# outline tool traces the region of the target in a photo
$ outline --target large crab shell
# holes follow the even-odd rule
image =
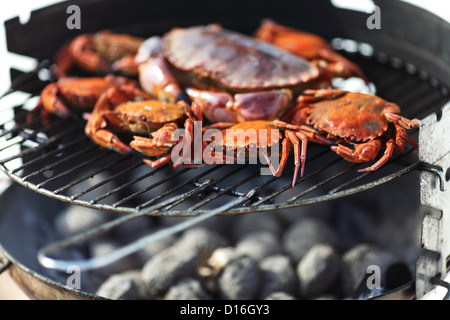
[[[387,111],[399,114],[401,109],[396,105],[373,95],[353,92],[348,92],[334,99],[316,102],[310,109],[309,119],[309,123],[321,132],[325,132],[335,137],[339,137],[347,140],[350,142],[363,142],[377,138],[383,135],[388,129],[389,123],[385,116],[385,112]]]
[[[318,77],[319,73],[318,69],[299,57],[255,38],[232,31],[224,29],[216,24],[204,26],[197,26],[183,29],[179,28],[173,29],[162,37],[162,45],[163,53],[177,77],[183,85],[194,86],[201,88],[215,88],[227,90],[231,92],[242,92],[278,88],[292,88],[303,87],[305,83]]]

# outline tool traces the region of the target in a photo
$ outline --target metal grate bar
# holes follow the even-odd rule
[[[0,133],[0,137],[2,137],[8,134],[16,132],[21,130],[29,126],[38,122],[42,118],[39,116],[33,117],[30,121],[26,121],[26,117],[27,111],[23,109],[22,109],[20,114],[24,113],[25,122],[18,124],[18,118],[23,118],[21,117],[17,117],[17,115],[16,115],[10,119],[1,124],[0,123],[0,127],[5,127],[8,123],[12,122],[16,124],[13,128],[3,131]]]
[[[335,188],[330,190],[328,193],[331,194],[335,193],[361,180],[371,174],[371,172],[365,172],[363,173],[362,173],[356,177],[339,185],[339,186]]]
[[[37,184],[37,188],[44,186],[49,183],[59,179],[66,176],[71,173],[98,160],[102,158],[107,154],[113,152],[109,150],[102,150],[102,152],[96,156],[85,161],[75,166],[70,169],[60,173],[56,175]]]
[[[90,174],[86,175],[85,176],[75,180],[53,191],[56,194],[58,194],[65,190],[78,184],[102,172],[106,171],[111,168],[127,160],[132,156],[129,155],[121,158],[113,162],[106,166],[102,167],[102,168],[95,171]]]
[[[128,202],[129,201],[146,192],[156,186],[160,184],[157,182],[145,188],[135,192],[128,196],[118,201],[113,204],[113,207],[117,207],[124,203]],[[123,188],[129,186],[133,185],[133,184],[153,175],[162,170],[166,167],[162,166],[150,171],[146,174],[139,177],[135,179],[130,181],[122,186]],[[179,171],[181,175],[182,172]]]
[[[29,178],[43,173],[43,172],[51,170],[58,166],[67,162],[79,156],[87,153],[91,150],[95,149],[97,147],[94,145],[89,145],[83,149],[71,154],[64,158],[58,161],[56,161],[40,169],[29,174],[22,178],[25,181],[29,179]]]
[[[62,138],[66,135],[76,130],[78,128],[74,127],[70,127],[70,128],[58,134],[53,136],[45,141],[45,143],[33,148],[29,148],[24,150],[17,154],[4,159],[0,162],[0,164],[3,164],[15,159],[19,158],[23,158],[23,157],[31,154],[36,153],[46,148],[50,145],[56,142]]]
[[[175,187],[170,189],[154,198],[136,207],[137,210],[140,210],[146,207],[147,207],[158,200],[164,197],[168,194],[172,193],[188,185],[194,183],[192,182],[197,181],[202,177],[220,168],[220,166],[215,166],[205,171],[185,182]],[[144,192],[148,191],[158,185],[160,183],[156,183],[148,187],[143,190]]]
[[[311,187],[293,197],[288,200],[287,199],[287,203],[292,203],[296,201],[300,198],[309,193],[315,190],[331,181],[332,181],[356,168],[360,164],[354,164],[350,166],[334,175],[329,177],[330,178],[325,179]]]
[[[122,190],[126,187],[131,185],[134,183],[154,174],[163,169],[163,167],[161,167],[154,170],[153,170],[145,175],[136,179],[111,190],[104,194],[99,196],[91,201],[91,203],[96,203],[101,200],[109,196]],[[166,181],[170,181],[173,178],[183,173],[188,170],[181,170],[163,180],[161,180],[154,184],[152,185],[155,186],[160,185]]]
[[[13,174],[18,172],[37,162],[44,160],[57,153],[63,152],[67,149],[81,142],[86,140],[86,137],[82,136],[81,136],[61,147],[44,153],[39,156],[28,161],[22,165],[18,167],[13,170],[12,171]]]
[[[202,201],[201,201],[195,205],[188,209],[188,212],[192,212],[204,205],[224,194],[238,186],[246,182],[247,178],[242,180],[238,179],[238,182],[225,188],[225,189]],[[241,171],[249,165],[243,165],[227,173],[218,179],[217,178],[217,182],[220,182]],[[257,176],[260,174],[258,173],[253,176]]]
[[[258,201],[253,204],[252,206],[258,206],[270,200],[291,188],[292,184],[288,184],[281,188],[279,188],[274,192],[270,194]],[[316,170],[298,180],[297,183],[298,184],[309,179],[314,176],[322,172],[326,169],[341,161],[343,159],[339,158],[330,162]],[[285,174],[287,174],[294,170],[295,169],[291,169]]]
[[[74,200],[87,193],[105,184],[114,180],[122,175],[131,171],[144,164],[144,162],[139,162],[134,165],[123,170],[94,185],[70,197],[73,201]]]

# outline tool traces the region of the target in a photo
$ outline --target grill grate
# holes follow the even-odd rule
[[[357,169],[368,164],[354,164],[345,161],[324,146],[310,144],[308,148],[305,176],[298,180],[296,187],[291,192],[291,181],[294,168],[292,155],[281,177],[261,176],[259,165],[214,165],[205,167],[173,169],[168,165],[155,169],[146,166],[139,155],[123,155],[97,147],[84,134],[84,121],[53,118],[50,126],[42,127],[39,115],[27,126],[27,113],[36,101],[36,96],[47,82],[38,79],[39,69],[34,74],[25,74],[25,84],[36,89],[36,93],[27,98],[25,102],[15,107],[8,105],[3,97],[0,112],[8,115],[0,126],[0,168],[11,178],[21,184],[44,195],[77,205],[103,210],[124,213],[142,212],[151,215],[191,216],[206,212],[236,198],[245,199],[233,208],[227,208],[221,214],[234,214],[274,210],[307,205],[338,198],[364,191],[424,167],[417,159],[416,151],[412,149],[390,160],[387,165],[373,173],[358,173]],[[376,54],[369,57],[354,52],[350,58],[360,65],[382,98],[395,102],[400,105],[404,116],[422,118],[433,112],[437,112],[448,99],[448,89],[421,71],[396,59],[392,59],[383,54]],[[14,94],[19,92],[13,88],[6,95]],[[410,133],[417,139],[417,130]]]

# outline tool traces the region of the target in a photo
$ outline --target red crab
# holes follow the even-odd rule
[[[156,96],[175,99],[179,99],[182,95],[181,87],[187,87],[186,92],[192,100],[200,106],[205,116],[212,122],[236,122],[252,120],[272,120],[277,118],[288,108],[292,106],[293,97],[306,87],[312,87],[320,76],[318,68],[302,58],[255,38],[221,28],[218,24],[203,26],[197,26],[183,29],[175,28],[163,36],[160,43],[157,38],[151,38],[140,48],[140,52],[147,52],[148,60],[140,63],[140,83],[143,88]]]
[[[97,77],[83,78],[73,77],[61,78],[57,81],[49,84],[45,87],[41,93],[39,102],[35,109],[28,115],[29,121],[39,109],[43,117],[44,124],[49,124],[48,115],[51,113],[66,119],[75,114],[74,110],[91,111],[99,98],[108,88],[115,87],[119,87],[129,91],[139,91],[139,87],[137,82],[120,76],[107,75],[106,77]],[[143,96],[146,93],[142,92]]]
[[[172,134],[186,117],[185,111],[187,108],[184,102],[174,104],[153,99],[134,91],[125,91],[121,88],[113,87],[107,90],[98,100],[92,112],[88,117],[88,121],[85,127],[85,133],[92,141],[105,148],[115,150],[125,154],[129,153],[132,149],[118,137],[115,133],[127,132],[137,134],[142,137],[136,136],[134,141],[131,142],[131,147],[149,156],[158,156],[162,155],[172,148],[175,143],[172,138]],[[137,97],[146,99],[144,100],[136,100]],[[154,138],[145,138],[143,136],[148,137],[152,136]]]
[[[359,77],[367,82],[367,80],[361,69],[355,64],[337,53],[330,44],[323,38],[315,34],[302,31],[289,27],[278,24],[270,20],[264,20],[255,33],[255,37],[259,39],[273,44],[283,49],[306,59],[320,68],[323,78],[329,81],[334,77],[339,77],[348,78],[352,76]]]
[[[291,147],[294,149],[294,158],[295,168],[292,183],[292,189],[296,183],[299,170],[301,178],[303,176],[306,158],[307,144],[310,141],[326,144],[332,143],[320,135],[318,131],[308,126],[300,125],[300,126],[289,124],[279,120],[270,121],[264,120],[255,120],[253,121],[247,121],[235,124],[219,123],[213,124],[205,129],[220,128],[221,132],[211,144],[207,146],[207,152],[203,151],[203,154],[211,158],[204,158],[207,162],[220,161],[217,163],[232,161],[233,164],[236,159],[254,157],[259,151],[259,155],[263,155],[271,171],[274,176],[281,176],[288,159]],[[281,152],[280,162],[276,170],[271,161],[275,147]],[[223,150],[227,154],[220,153],[217,155],[214,150]],[[229,157],[231,153],[231,160]]]
[[[406,130],[419,126],[419,119],[410,120],[400,116],[400,109],[398,105],[386,101],[375,95],[344,91],[339,89],[322,89],[320,90],[307,90],[298,97],[298,105],[287,114],[284,119],[295,125],[310,125],[321,133],[327,139],[338,143],[330,148],[346,160],[351,162],[360,163],[369,161],[375,158],[384,145],[385,151],[383,156],[371,166],[358,171],[375,171],[388,161],[394,152],[401,153],[405,150],[406,143],[417,149],[417,142],[407,134]]]
[[[65,77],[74,64],[86,71],[96,74],[105,74],[113,72],[120,72],[127,75],[137,76],[138,72],[134,59],[137,52],[144,39],[126,34],[114,33],[108,30],[103,30],[93,34],[82,34],[78,36],[60,50],[55,59],[55,68],[54,72],[57,77]]]

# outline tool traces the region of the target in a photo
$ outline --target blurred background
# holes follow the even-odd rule
[[[24,71],[28,71],[34,67],[35,61],[32,59],[9,53],[7,51],[4,27],[4,21],[14,17],[19,16],[21,23],[26,23],[29,17],[29,13],[33,10],[59,2],[67,2],[69,6],[70,1],[40,0],[17,0],[13,2],[5,1],[0,1],[0,19],[1,23],[0,30],[0,95],[4,93],[10,86],[9,69],[12,66],[17,69]],[[450,2],[447,0],[396,0],[399,1],[405,1],[424,8],[450,22]],[[0,300],[7,300],[28,299],[15,284],[9,276],[7,271],[0,275]],[[373,8],[373,2],[369,0],[330,0],[333,4],[340,7],[351,8],[361,11],[367,11]],[[0,173],[0,192],[11,182],[7,176]],[[9,97],[3,99],[3,103],[8,103]],[[382,25],[382,7],[381,9],[381,27]]]

